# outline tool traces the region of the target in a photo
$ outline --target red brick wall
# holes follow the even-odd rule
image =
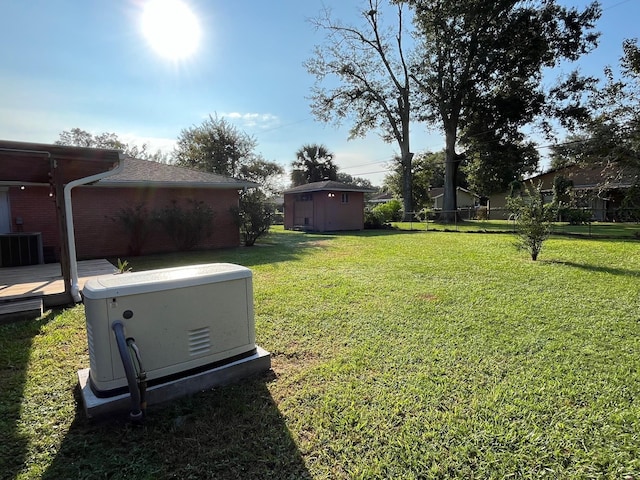
[[[296,202],[296,194],[284,194],[284,200],[285,218],[284,222],[285,228],[290,229],[303,224],[294,220],[299,216],[296,212],[296,208],[304,208],[305,212],[309,212],[310,221],[309,228],[317,232],[349,230],[364,230],[364,194],[360,192],[331,192],[333,196],[329,196],[329,191],[312,192],[312,201]],[[348,203],[342,203],[342,193],[348,193]]]
[[[79,259],[103,257],[128,256],[130,239],[129,234],[115,218],[121,209],[144,204],[149,212],[169,206],[174,199],[182,208],[190,208],[187,199],[205,202],[214,212],[211,236],[203,240],[196,248],[201,249],[217,248],[238,246],[240,241],[239,231],[230,213],[231,207],[238,205],[238,192],[234,190],[159,188],[111,188],[91,187],[76,187],[72,192],[72,202],[77,255]],[[10,188],[10,194],[13,228],[16,232],[15,218],[20,216],[23,220],[22,230],[26,232],[38,231],[43,233],[43,247],[54,248],[57,256],[59,249],[59,242],[56,222],[54,201],[48,197],[49,191],[48,187],[28,187],[24,190]],[[171,238],[159,225],[155,225],[142,250],[142,254],[176,251],[176,247]]]
[[[41,232],[43,245],[45,252],[45,261],[48,255],[54,255],[58,259],[59,253],[58,230],[57,226],[55,200],[49,196],[49,187],[38,187],[26,186],[24,190],[14,186],[9,188],[9,199],[11,215],[11,232]]]

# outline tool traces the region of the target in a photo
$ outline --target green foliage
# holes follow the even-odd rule
[[[129,265],[129,262],[126,260],[122,261],[119,257],[117,260],[117,265],[118,273],[124,273],[131,272],[132,270]]]
[[[177,165],[202,171],[233,177],[238,176],[243,162],[250,159],[257,144],[255,138],[239,130],[225,119],[210,115],[201,125],[183,129],[180,133],[174,153],[174,158]]]
[[[360,23],[347,25],[333,17],[327,8],[311,23],[325,34],[324,42],[315,48],[314,56],[305,63],[306,70],[316,78],[311,97],[311,110],[315,117],[324,122],[334,122],[338,124],[347,121],[351,123],[349,138],[365,137],[369,131],[377,131],[385,141],[396,144],[400,152],[398,158],[402,180],[402,196],[405,212],[412,212],[412,164],[413,154],[410,147],[410,123],[413,119],[415,108],[419,105],[413,103],[414,86],[410,77],[412,51],[402,39],[411,37],[406,28],[407,9],[405,2],[396,2],[389,11],[393,13],[389,16],[383,13],[382,2],[362,2],[360,8]]]
[[[158,150],[154,153],[149,150],[149,145],[145,143],[140,146],[136,145],[131,145],[124,142],[114,133],[104,132],[96,135],[78,128],[72,128],[71,130],[61,132],[58,139],[54,144],[61,145],[65,145],[82,147],[112,149],[120,150],[126,155],[134,158],[165,163],[168,161],[167,155]]]
[[[385,215],[381,211],[373,209],[366,209],[364,213],[364,229],[380,229],[385,228],[390,225],[385,219]]]
[[[260,156],[256,155],[245,161],[240,165],[238,176],[243,179],[259,184],[261,190],[267,194],[274,194],[282,190],[282,186],[280,180],[284,173],[284,169],[278,164],[274,162],[267,161]]]
[[[565,205],[561,205],[557,207],[557,218],[561,221],[567,222],[572,225],[581,225],[590,223],[593,217],[592,210],[573,207]]]
[[[527,190],[527,195],[523,197],[510,197],[507,202],[507,207],[511,214],[514,215],[517,226],[518,241],[516,245],[519,248],[528,251],[532,260],[536,261],[544,243],[551,233],[552,223],[556,215],[556,207],[552,204],[544,204],[543,198],[540,186],[534,188],[532,187]]]
[[[134,207],[128,207],[120,209],[112,219],[121,225],[129,235],[128,254],[132,256],[136,256],[140,255],[147,239],[153,228],[153,217],[147,209],[145,204],[139,204]]]
[[[198,201],[191,199],[187,199],[187,208],[182,208],[175,200],[168,206],[156,212],[156,216],[157,220],[171,237],[176,247],[181,251],[185,251],[193,249],[204,239],[209,237],[212,233],[212,223],[214,216],[213,210],[206,204],[202,201]]]
[[[432,200],[429,193],[430,188],[440,188],[444,186],[444,173],[445,169],[444,160],[444,151],[432,153],[427,151],[415,155],[412,168],[412,178],[413,184],[412,188],[413,196],[412,205],[415,210],[419,210],[423,208],[428,208],[432,206]],[[400,159],[396,159],[393,172],[385,176],[384,183],[386,190],[398,197],[402,197],[403,187],[403,171]],[[457,184],[463,187],[467,186],[466,172],[461,169],[458,171]]]
[[[636,184],[628,189],[627,190],[620,206],[620,218],[624,221],[640,222],[640,184]]]
[[[337,181],[337,167],[333,161],[333,154],[328,150],[326,146],[317,144],[305,144],[296,153],[296,160],[292,163],[291,182],[293,187],[305,184],[329,180]]]
[[[556,205],[560,205],[562,203],[568,203],[570,193],[573,187],[573,181],[567,178],[562,175],[556,175],[553,179],[553,201]]]
[[[233,208],[232,212],[243,237],[244,245],[248,247],[253,246],[258,238],[267,234],[275,218],[275,205],[268,201],[264,193],[258,190],[244,192],[240,195],[239,204],[239,208]]]
[[[538,166],[539,156],[537,149],[532,142],[514,141],[498,141],[492,133],[486,131],[486,127],[480,127],[485,129],[482,133],[470,133],[470,129],[466,129],[467,140],[462,142],[465,146],[465,155],[461,170],[465,172],[468,180],[468,186],[473,192],[483,196],[488,196],[492,194],[505,191],[511,181],[525,177],[535,172]],[[457,186],[464,186],[458,182]]]
[[[384,223],[395,221],[400,221],[402,217],[402,204],[398,199],[393,199],[388,202],[381,204],[373,208],[372,211],[374,214],[379,215]]]
[[[361,177],[353,177],[352,175],[342,172],[337,172],[337,181],[342,182],[340,183],[345,183],[371,189],[379,190],[379,187],[374,186],[371,181],[365,178]]]
[[[580,103],[582,93],[591,83],[575,71],[549,87],[543,81],[545,70],[563,61],[572,61],[596,47],[597,34],[592,31],[601,12],[597,3],[590,4],[582,11],[565,7],[555,0],[488,2],[484,0],[411,0],[415,11],[416,39],[419,46],[416,65],[412,66],[412,78],[419,86],[420,119],[444,132],[446,146],[444,208],[451,217],[457,209],[455,176],[464,157],[470,162],[470,173],[474,180],[474,188],[488,194],[535,167],[537,153],[533,145],[525,141],[524,127],[540,120],[547,121],[555,117],[565,124],[586,114]],[[465,146],[465,157],[455,151],[457,143]],[[551,131],[551,126],[545,123],[547,133]]]

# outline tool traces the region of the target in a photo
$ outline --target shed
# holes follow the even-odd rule
[[[284,192],[284,223],[285,229],[296,229],[319,232],[334,231],[364,230],[364,193],[374,193],[374,189],[333,181],[323,181],[297,186]]]

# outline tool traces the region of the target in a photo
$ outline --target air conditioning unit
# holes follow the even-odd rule
[[[102,276],[91,279],[83,287],[90,364],[89,377],[91,390],[99,397],[107,397],[126,393],[128,384],[122,356],[114,330],[114,322],[120,322],[128,340],[133,341],[142,358],[147,382],[151,386],[220,366],[252,355],[256,353],[253,306],[252,273],[248,268],[228,263],[218,263]]]

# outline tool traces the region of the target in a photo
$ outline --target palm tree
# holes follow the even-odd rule
[[[294,187],[305,184],[310,183],[328,180],[337,180],[337,167],[333,162],[333,153],[329,152],[326,146],[317,144],[306,144],[296,152],[297,159],[292,163],[291,182]]]

